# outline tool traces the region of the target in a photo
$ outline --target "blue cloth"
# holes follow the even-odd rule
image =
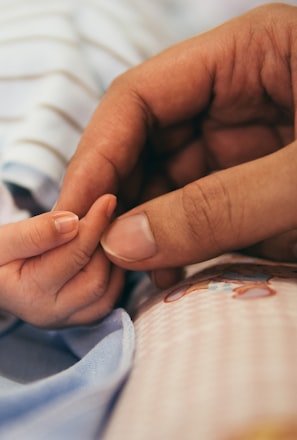
[[[63,439],[80,440],[99,439],[115,399],[131,368],[135,344],[133,325],[128,314],[122,309],[116,309],[96,326],[90,327],[82,327],[57,331],[48,331],[37,329],[27,324],[16,326],[9,333],[5,332],[0,339],[0,440],[14,440],[19,438],[23,440],[56,440]]]

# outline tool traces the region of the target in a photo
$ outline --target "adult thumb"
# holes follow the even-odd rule
[[[296,143],[294,143],[268,156],[209,175],[178,190],[159,197],[137,207],[115,220],[106,231],[102,240],[102,245],[109,258],[119,266],[133,270],[151,270],[185,265],[205,260],[229,251],[241,249],[296,228],[297,224],[296,208],[297,178],[296,168],[297,164]]]

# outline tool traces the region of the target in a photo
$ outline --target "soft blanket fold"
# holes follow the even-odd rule
[[[49,332],[45,332],[24,324],[0,339],[0,415],[0,438],[4,440],[20,438],[25,439],[56,439],[91,439],[98,438],[108,416],[108,409],[130,370],[134,351],[134,329],[128,314],[122,309],[117,309],[96,326],[88,328],[80,328]],[[38,352],[40,357],[34,368],[30,370],[30,381],[28,381],[27,364],[31,365],[30,356],[38,359]],[[5,357],[5,352],[9,345],[9,363]],[[60,365],[62,371],[57,371]]]

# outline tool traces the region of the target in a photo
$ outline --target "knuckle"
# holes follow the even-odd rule
[[[89,252],[85,249],[83,248],[79,248],[73,253],[72,258],[74,265],[78,268],[82,268],[87,265],[91,258],[91,256]]]
[[[98,277],[100,276],[92,278],[88,287],[90,294],[94,301],[101,300],[105,292],[107,287],[108,281],[107,277]]]
[[[207,248],[211,248],[213,253],[220,254],[226,252],[225,238],[233,227],[233,214],[232,205],[229,192],[225,187],[221,179],[215,174],[214,174],[184,187],[182,197],[183,208],[185,213],[187,225],[190,234],[199,245],[199,248],[203,247],[207,253]]]
[[[40,229],[35,225],[31,225],[30,229],[27,228],[20,232],[20,243],[22,243],[24,249],[26,250],[39,251],[43,239],[43,235]]]

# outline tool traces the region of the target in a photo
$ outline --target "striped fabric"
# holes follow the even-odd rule
[[[50,209],[56,200],[66,167],[77,146],[83,130],[106,89],[114,77],[179,40],[218,23],[250,7],[251,1],[235,2],[230,0],[222,7],[214,0],[206,2],[190,0],[28,0],[0,0],[0,152],[2,181],[14,183],[31,191],[36,201],[45,209]],[[254,0],[253,6],[264,2],[260,0]],[[295,5],[297,0],[290,0]]]
[[[0,0],[0,151],[2,158],[1,168],[2,180],[22,186],[31,191],[38,202],[46,209],[50,209],[55,202],[66,167],[77,146],[83,130],[86,125],[105,90],[115,76],[174,42],[171,31],[167,31],[170,20],[166,3],[156,1],[132,0],[58,0],[54,1],[36,0]]]

